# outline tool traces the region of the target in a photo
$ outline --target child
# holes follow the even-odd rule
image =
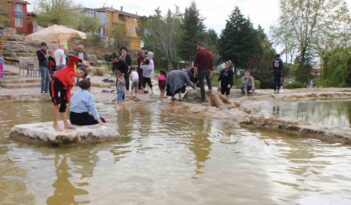
[[[118,70],[116,71],[117,83],[117,96],[116,100],[117,102],[116,107],[118,111],[121,108],[123,108],[123,104],[125,96],[126,87],[124,75]]]
[[[162,101],[164,97],[166,84],[167,77],[167,73],[163,70],[160,70],[160,72],[158,76],[158,84],[160,91],[160,100]]]
[[[222,70],[221,71],[218,79],[219,83],[219,86],[221,94],[223,95],[225,94],[227,98],[229,97],[231,88],[232,88],[233,84],[233,77],[234,75],[232,67],[233,67],[232,63],[230,60],[225,63],[225,68]]]
[[[71,97],[70,108],[70,122],[75,125],[85,125],[104,124],[105,120],[104,119],[100,117],[99,113],[97,111],[95,103],[93,96],[89,91],[91,90],[91,84],[89,79],[85,79],[78,82],[78,87],[79,85],[80,89],[74,93],[75,94]]]
[[[132,96],[136,95],[138,91],[139,81],[139,79],[138,72],[137,72],[135,67],[133,65],[131,68],[131,72],[129,77],[130,77],[131,82],[132,86],[131,87]]]
[[[53,128],[57,131],[62,131],[58,124],[58,113],[60,113],[64,124],[64,129],[74,129],[74,127],[68,122],[66,114],[65,115],[66,109],[66,104],[69,103],[71,90],[75,81],[75,77],[80,77],[84,78],[88,75],[87,69],[75,70],[75,66],[77,62],[81,62],[83,61],[76,56],[72,55],[69,59],[67,66],[58,71],[53,74],[53,77],[50,83],[50,94],[52,101],[54,105],[53,122]],[[88,65],[90,65],[86,62],[83,62]]]
[[[150,61],[149,59],[145,59],[142,65],[140,66],[143,71],[143,86],[144,90],[146,88],[146,84],[150,87],[151,91],[151,95],[153,95],[152,83],[151,79],[153,70],[151,64],[150,66]],[[145,91],[144,93],[146,93]]]
[[[254,78],[251,76],[249,71],[245,71],[244,75],[241,79],[241,83],[240,87],[243,95],[248,95],[250,93],[254,94],[255,92],[255,87]]]

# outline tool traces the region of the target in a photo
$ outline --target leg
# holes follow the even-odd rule
[[[49,91],[49,85],[51,78],[50,80],[50,75],[48,70],[46,67],[45,78],[45,93],[48,93]]]
[[[206,79],[208,87],[208,90],[211,91],[212,91],[212,88],[210,75],[210,71],[206,71]]]
[[[128,74],[127,72],[124,76],[126,85],[126,90],[129,91],[129,83],[130,85],[129,80]]]
[[[58,117],[59,109],[58,105],[54,105],[53,120],[53,128],[57,131],[63,131],[63,129],[59,127],[58,121]]]
[[[199,85],[201,93],[201,98],[202,102],[205,102],[205,91],[204,82],[205,74],[204,72],[200,72],[198,73]]]
[[[41,76],[41,93],[44,93],[45,91],[45,87],[46,79],[45,70],[46,68],[42,66],[39,67],[39,68]],[[28,77],[28,74],[27,75]]]

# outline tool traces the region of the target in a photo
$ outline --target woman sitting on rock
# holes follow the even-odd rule
[[[72,124],[77,125],[84,125],[105,124],[105,119],[101,118],[97,111],[95,103],[93,96],[89,91],[91,90],[91,84],[89,79],[84,79],[79,82],[78,85],[80,89],[74,93],[75,94],[71,97],[70,106],[70,120]]]

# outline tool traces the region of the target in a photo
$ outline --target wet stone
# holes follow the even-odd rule
[[[55,131],[52,126],[54,124],[51,122],[44,122],[40,123],[25,124],[17,125],[11,129],[10,137],[14,139],[31,143],[32,142],[39,142],[47,144],[61,146],[59,145],[78,144],[95,143],[99,142],[110,141],[115,140],[120,138],[120,137],[116,130],[109,124],[103,125],[79,126],[75,126],[75,129],[66,129],[63,131]],[[59,122],[60,126],[63,127],[63,123]]]

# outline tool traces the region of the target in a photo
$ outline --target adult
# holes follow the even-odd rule
[[[89,92],[91,89],[91,84],[89,79],[84,79],[79,82],[78,85],[80,89],[75,92],[71,98],[70,103],[70,122],[75,125],[87,125],[102,124],[106,121],[104,119],[100,117],[99,113],[97,111],[96,106],[93,95]]]
[[[144,62],[145,56],[144,58],[144,53],[145,53],[143,49],[142,49],[138,51],[138,56],[137,60],[138,68],[137,70],[139,78],[139,84],[138,86],[139,90],[142,89],[143,77],[143,71],[141,67],[140,67],[143,62]]]
[[[281,86],[281,79],[283,71],[283,61],[281,59],[279,54],[278,53],[273,61],[272,65],[273,69],[274,87],[274,92],[275,94],[279,94]]]
[[[208,87],[208,89],[211,93],[212,90],[211,79],[210,75],[213,67],[213,56],[210,52],[206,50],[203,43],[198,43],[197,48],[197,53],[195,58],[194,65],[197,69],[199,84],[199,85],[201,92],[201,98],[202,102],[205,102],[205,91],[204,80],[206,79]]]
[[[251,76],[249,71],[245,71],[245,72],[242,78],[241,77],[241,82],[240,86],[242,93],[242,94],[247,95],[249,94],[247,93],[251,93],[254,94],[255,88],[254,78]]]
[[[124,74],[125,81],[126,85],[126,90],[129,91],[129,74],[130,68],[132,64],[132,60],[130,55],[127,53],[127,49],[126,47],[122,47],[121,49],[120,47],[120,60],[122,60],[126,63],[128,67],[128,71],[125,73]]]
[[[221,94],[223,95],[225,94],[227,98],[229,97],[230,93],[230,91],[233,85],[233,81],[234,75],[232,62],[230,60],[225,63],[225,67],[222,71],[221,69],[218,79]]]
[[[174,99],[175,101],[175,94],[179,93],[179,100],[181,100],[181,93],[185,93],[186,89],[186,86],[190,86],[194,89],[196,89],[194,85],[191,82],[188,75],[185,71],[179,70],[173,70],[167,74],[166,87],[166,92],[167,96],[171,96],[173,101]]]
[[[48,67],[47,48],[47,44],[44,42],[42,42],[39,50],[36,51],[37,57],[38,57],[40,74],[41,74],[41,93],[48,93],[49,91],[49,85],[50,79]]]
[[[64,45],[60,44],[59,44],[57,49],[54,52],[54,56],[56,65],[56,69],[57,71],[61,69],[66,66],[66,58],[64,49]]]
[[[83,45],[78,45],[76,49],[75,55],[79,57],[81,59],[85,61],[89,60],[88,59],[88,56],[86,52],[85,53]],[[79,63],[77,64],[78,68],[84,67],[85,66],[81,63]],[[80,79],[78,78],[76,78],[76,83],[78,84]]]
[[[127,73],[128,75],[128,66],[125,61],[121,60],[118,55],[119,54],[113,54],[112,61],[112,70],[115,76],[117,76],[116,73],[118,69],[123,75],[124,77]],[[117,81],[118,81],[116,77],[116,89],[117,87]]]

